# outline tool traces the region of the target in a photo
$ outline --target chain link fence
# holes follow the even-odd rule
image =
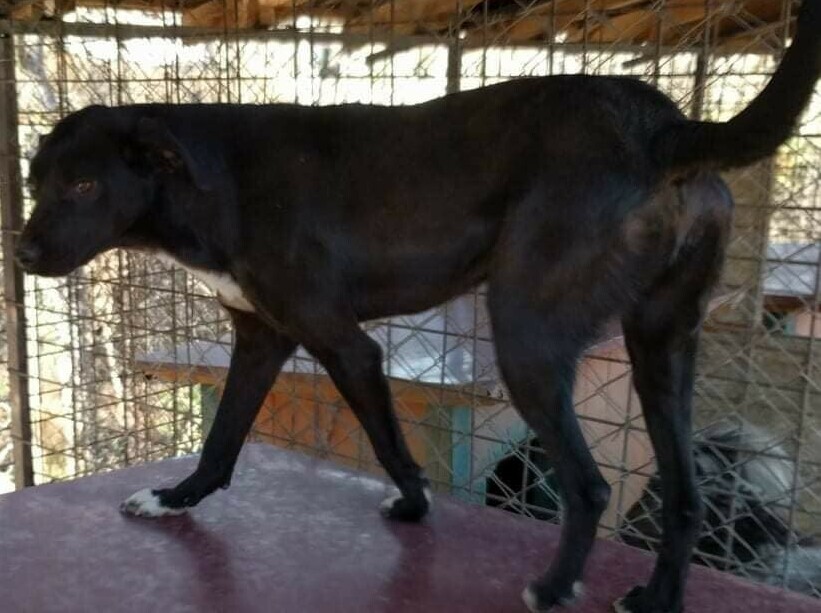
[[[516,77],[579,73],[635,76],[658,86],[694,118],[725,120],[746,106],[766,83],[789,39],[792,1],[654,0],[489,0],[477,1],[397,0],[379,3],[219,1],[151,5],[145,2],[88,5],[60,0],[21,4],[0,21],[3,49],[3,218],[5,311],[2,355],[9,374],[0,381],[0,490],[65,479],[197,451],[209,428],[226,375],[231,348],[230,321],[206,289],[182,271],[132,253],[107,253],[66,279],[21,278],[7,257],[31,202],[22,182],[38,140],[63,116],[90,104],[217,102],[406,105]],[[697,467],[709,512],[694,561],[817,596],[821,594],[821,439],[821,95],[816,97],[798,133],[775,159],[727,177],[737,201],[735,228],[721,289],[716,292],[703,336],[696,389]],[[368,323],[366,329],[382,346],[400,420],[412,450],[440,492],[548,521],[560,521],[561,505],[544,454],[510,404],[495,365],[482,287],[430,312]],[[660,507],[655,469],[618,326],[614,326],[580,361],[575,400],[587,439],[614,493],[599,534],[652,550],[659,541]],[[252,437],[380,474],[366,437],[320,366],[301,350],[291,360],[266,399]]]

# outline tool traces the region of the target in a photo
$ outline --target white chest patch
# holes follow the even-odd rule
[[[232,277],[228,273],[217,272],[189,267],[184,265],[170,255],[158,251],[155,256],[165,262],[184,269],[204,284],[215,293],[219,301],[226,306],[239,310],[249,312],[254,312],[255,308],[245,296],[242,290]]]

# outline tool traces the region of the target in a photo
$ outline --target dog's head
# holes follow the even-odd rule
[[[195,189],[204,189],[203,182],[192,158],[168,128],[163,120],[129,108],[120,109],[94,106],[65,117],[42,142],[32,161],[29,181],[36,206],[21,235],[17,253],[18,262],[25,272],[47,276],[60,276],[68,274],[100,253],[119,245],[128,231],[142,218],[150,213],[157,200],[160,185],[170,181],[191,183]]]

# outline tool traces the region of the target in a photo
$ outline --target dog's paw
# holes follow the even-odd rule
[[[614,602],[612,606],[614,613],[633,613],[633,609],[627,608],[630,606],[626,602],[626,597],[618,600]]]
[[[613,609],[615,613],[681,613],[683,607],[661,607],[649,602],[648,601],[647,594],[644,587],[638,586],[630,590],[626,596],[619,600],[613,603]]]
[[[583,586],[580,581],[576,581],[572,585],[571,589],[563,594],[556,594],[551,589],[542,588],[532,583],[526,587],[522,594],[522,598],[526,606],[531,613],[543,613],[550,610],[553,606],[569,606],[576,602],[583,594]]]
[[[149,489],[144,489],[135,493],[125,500],[120,506],[121,512],[131,515],[143,517],[156,517],[180,515],[185,513],[187,508],[183,507],[179,508],[175,508],[164,506],[157,491]]]
[[[429,488],[425,487],[423,490],[424,498],[414,500],[403,497],[401,494],[389,497],[381,502],[380,506],[380,511],[386,518],[403,521],[419,521],[427,514],[432,505],[432,496]]]

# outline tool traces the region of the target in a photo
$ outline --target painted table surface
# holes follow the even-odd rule
[[[243,452],[231,489],[212,495],[186,516],[154,520],[126,517],[118,512],[118,503],[135,490],[172,482],[190,472],[196,458],[170,460],[0,496],[0,611],[7,613],[161,611],[165,613],[190,612],[524,612],[519,595],[527,580],[541,572],[556,549],[560,532],[554,526],[487,508],[469,506],[440,495],[431,516],[420,525],[402,525],[385,520],[377,513],[378,502],[390,491],[383,482],[327,463],[264,445],[248,445]],[[820,612],[821,603],[694,566],[687,594],[688,612]],[[648,554],[612,542],[598,542],[589,565],[585,597],[572,610],[582,612],[608,611],[611,602],[649,574],[653,559]]]

